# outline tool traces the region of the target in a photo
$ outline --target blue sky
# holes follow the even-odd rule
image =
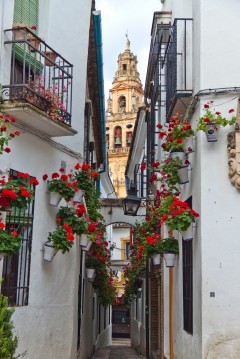
[[[118,0],[96,0],[96,10],[101,10],[102,18],[103,46],[104,71],[105,87],[105,97],[108,98],[109,90],[111,88],[113,78],[117,69],[117,62],[118,54],[125,50],[126,40],[126,32],[131,43],[130,48],[134,55],[137,55],[138,61],[138,70],[144,87],[147,66],[150,43],[150,35],[153,16],[153,12],[161,10],[161,0],[122,0],[121,2]]]

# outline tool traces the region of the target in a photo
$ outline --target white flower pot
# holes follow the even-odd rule
[[[172,159],[177,159],[177,158],[182,161],[185,161],[185,158],[186,156],[184,151],[172,151],[171,150],[170,155]]]
[[[218,141],[218,137],[220,126],[212,123],[208,123],[207,125],[207,129],[205,133],[207,138],[207,141],[210,142],[214,142]]]
[[[168,224],[164,223],[163,232],[163,238],[168,238],[169,236],[169,234],[170,228]]]
[[[73,202],[78,203],[82,203],[84,194],[85,194],[85,190],[79,189],[76,193],[72,199]]]
[[[188,227],[186,231],[181,231],[181,234],[184,240],[188,241],[193,240],[193,224],[191,223],[192,224]]]
[[[158,253],[154,254],[152,257],[154,266],[155,265],[160,265],[161,263],[161,255]]]
[[[84,247],[88,247],[87,246],[90,241],[90,239],[84,234],[82,234],[79,241],[79,245]]]
[[[88,280],[89,279],[93,279],[93,278],[95,274],[95,269],[93,268],[86,268],[86,272]]]
[[[44,260],[51,262],[58,251],[58,250],[55,249],[51,244],[45,243],[44,246]]]
[[[49,192],[49,204],[53,206],[58,206],[62,198],[62,197],[59,193],[55,192]]]
[[[178,168],[178,173],[180,180],[180,184],[184,184],[189,182],[188,171],[188,165],[184,166],[182,166]]]
[[[176,254],[172,253],[164,253],[163,256],[164,254],[165,263],[166,267],[174,267],[175,257],[176,259]]]

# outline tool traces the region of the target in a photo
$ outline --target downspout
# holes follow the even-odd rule
[[[101,173],[106,172],[106,139],[105,116],[105,105],[104,86],[103,65],[102,42],[102,38],[101,15],[101,11],[93,11],[94,34],[96,49],[97,76],[98,80],[98,90],[99,96],[100,112],[101,136],[103,167],[97,172]]]

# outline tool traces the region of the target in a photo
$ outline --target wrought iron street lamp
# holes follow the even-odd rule
[[[123,204],[123,210],[125,215],[136,216],[137,214],[137,212],[141,203],[141,199],[137,196],[138,189],[137,191],[136,184],[132,181],[131,181],[129,189],[127,191],[127,196],[123,201],[122,206]]]

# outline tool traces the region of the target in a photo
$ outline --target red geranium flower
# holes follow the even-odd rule
[[[7,146],[4,150],[6,153],[10,153],[11,151],[12,150],[8,147]]]
[[[68,233],[67,235],[67,239],[71,241],[75,240],[74,239],[74,234],[72,233]]]
[[[44,181],[47,180],[48,176],[49,175],[45,174],[42,176],[42,178]]]
[[[53,173],[52,175],[52,179],[55,179],[60,177],[58,173]]]

